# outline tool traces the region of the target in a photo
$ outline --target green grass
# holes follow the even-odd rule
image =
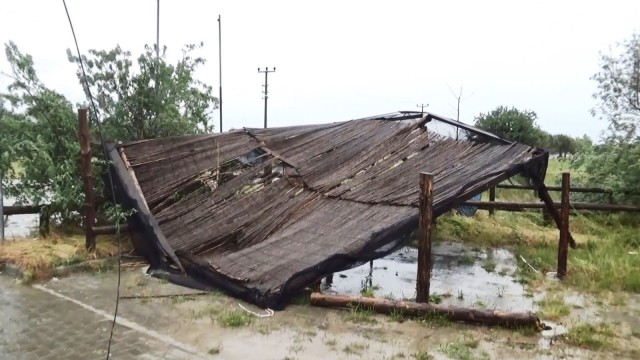
[[[610,339],[615,335],[613,331],[609,325],[604,323],[600,323],[596,324],[582,324],[572,327],[567,334],[566,337],[567,342],[572,345],[589,349],[596,350],[610,349],[614,347]]]
[[[412,354],[411,357],[416,360],[430,360],[434,359],[433,355],[432,355],[425,351],[419,351]]]
[[[479,344],[477,340],[469,340],[467,341],[462,341],[453,343],[449,343],[440,346],[439,350],[448,357],[455,360],[488,360],[489,356],[484,352],[475,355],[473,349],[477,348]]]
[[[468,266],[472,265],[475,263],[475,259],[470,255],[466,253],[463,253],[457,261],[459,265],[463,265]]]
[[[568,266],[568,275],[564,281],[580,291],[599,292],[604,290],[640,293],[640,272],[636,271],[640,266],[640,256],[628,254],[640,250],[640,216],[626,214],[575,215],[570,218],[571,233],[579,244],[578,249],[569,249]],[[520,213],[498,212],[492,218],[485,212],[480,212],[470,219],[456,215],[447,215],[439,217],[436,229],[436,239],[441,241],[452,240],[460,240],[474,246],[487,247],[505,247],[513,250],[518,260],[519,269],[517,274],[523,283],[527,283],[543,281],[545,272],[556,271],[557,261],[557,245],[559,234],[557,228],[543,226],[541,213]],[[471,264],[472,258],[465,254],[458,262]],[[539,273],[532,270],[520,260],[520,256],[524,257]],[[491,270],[491,265],[485,270]]]
[[[540,315],[543,319],[556,321],[561,319],[570,314],[571,310],[569,306],[564,302],[564,298],[562,294],[554,293],[547,293],[544,299],[538,303],[540,310]]]
[[[221,353],[222,348],[219,344],[218,346],[212,348],[208,350],[208,354],[211,355],[216,355]]]
[[[225,327],[239,327],[246,326],[252,323],[254,319],[254,316],[244,311],[236,310],[224,311],[226,312],[221,313],[218,319],[221,325]]]
[[[434,328],[448,326],[451,324],[451,320],[447,317],[443,315],[435,313],[428,313],[424,315],[419,319],[421,325],[428,327],[432,327]]]
[[[351,355],[361,355],[364,350],[368,349],[369,346],[365,344],[361,343],[353,343],[348,345],[347,345],[341,350],[345,353]]]
[[[345,314],[344,319],[351,322],[356,323],[367,323],[372,324],[377,322],[374,312],[371,309],[358,305],[355,306],[351,305],[348,308],[348,312]]]
[[[482,268],[486,271],[490,273],[494,272],[497,265],[496,261],[492,259],[488,259],[482,266]]]

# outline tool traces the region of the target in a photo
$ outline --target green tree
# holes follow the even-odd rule
[[[561,157],[565,157],[569,154],[574,154],[577,148],[575,140],[571,137],[567,135],[563,134],[556,134],[558,135],[553,135],[551,144],[550,148],[553,152],[558,154]]]
[[[18,203],[51,204],[51,210],[64,221],[75,222],[79,220],[78,213],[84,201],[83,187],[81,182],[77,116],[73,106],[63,95],[45,86],[37,77],[32,56],[21,52],[13,42],[4,45],[13,80],[5,92],[0,94],[0,165],[7,178],[18,178],[15,182],[4,181],[7,194],[16,198]],[[189,55],[198,47],[191,45],[185,47],[182,59],[175,65],[168,64],[163,57],[157,59],[148,46],[137,60],[139,71],[134,72],[130,53],[117,48],[109,51],[92,50],[83,58],[87,65],[87,80],[98,109],[96,114],[90,111],[95,120],[100,120],[105,137],[109,140],[127,141],[155,137],[201,133],[212,131],[210,112],[217,106],[217,99],[211,95],[211,87],[196,80],[192,74],[205,60]],[[94,147],[94,174],[100,174],[104,162],[99,147]],[[11,163],[19,163],[23,171],[16,175]],[[100,143],[94,126],[91,130],[94,143]],[[101,177],[96,175],[96,188],[102,187]],[[69,60],[77,63],[78,59],[68,54]],[[83,79],[82,73],[78,71],[79,79]]]
[[[488,131],[509,140],[533,146],[543,146],[547,140],[545,134],[539,127],[536,122],[537,116],[535,112],[528,110],[521,111],[514,107],[510,108],[501,106],[485,114],[483,112],[475,118],[475,126]]]
[[[593,115],[609,122],[609,132],[603,137],[603,143],[592,147],[575,159],[575,165],[584,167],[587,181],[593,184],[610,187],[614,190],[619,201],[624,202],[640,203],[640,137],[638,129],[640,122],[640,34],[633,34],[631,39],[618,44],[607,54],[601,54],[600,69],[592,78],[597,84],[597,91],[593,96],[598,102],[592,111]]]
[[[131,52],[123,51],[119,46],[109,51],[89,50],[89,56],[82,56],[86,72],[86,79],[81,71],[78,57],[67,50],[68,60],[78,65],[77,75],[81,85],[85,88],[85,79],[97,104],[98,112],[97,117],[103,122],[108,138],[122,141],[179,135],[211,132],[214,128],[211,119],[211,111],[217,108],[218,99],[212,96],[212,87],[194,78],[194,74],[205,62],[204,58],[191,56],[193,52],[203,46],[187,45],[182,49],[182,57],[176,65],[168,64],[165,59],[166,47],[158,59],[152,47],[145,46],[145,51],[138,58],[134,68]]]

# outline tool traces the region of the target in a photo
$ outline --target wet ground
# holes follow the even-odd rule
[[[221,294],[202,294],[146,275],[142,267],[123,270],[118,318],[112,350],[113,359],[191,359],[195,358],[228,359],[426,359],[426,352],[436,359],[564,359],[633,359],[632,346],[640,344],[635,336],[626,336],[623,350],[589,350],[569,345],[551,331],[544,335],[471,325],[409,320],[400,322],[390,317],[311,307],[307,305],[292,305],[268,318],[251,318],[240,305],[259,314],[264,314],[260,309]],[[5,275],[0,277],[0,359],[97,359],[105,357],[111,316],[114,311],[117,276],[115,272],[78,274],[32,286],[20,285]],[[455,243],[438,246],[434,286],[438,292],[452,291],[455,295],[443,301],[479,305],[456,299],[455,291],[461,290],[470,298],[505,307],[522,300],[500,300],[510,297],[522,299],[521,289],[509,276],[485,271],[487,258],[494,256],[507,259],[495,267],[509,266],[512,257],[505,252],[490,253],[469,250]],[[625,305],[617,306],[575,293],[567,292],[565,298],[572,308],[571,314],[563,321],[568,328],[585,321],[610,323],[621,336],[635,332],[640,318],[640,297],[626,296]],[[403,250],[386,259],[375,262],[370,282],[379,286],[378,294],[407,294],[411,288],[410,265],[416,257],[411,250]],[[358,294],[362,280],[368,281],[369,264],[349,271],[344,279],[336,274],[333,289]],[[453,255],[473,253],[473,264],[467,259],[460,265]],[[249,323],[234,327],[226,325],[233,319],[249,319]],[[503,286],[507,289],[501,297],[492,295],[495,289]],[[539,292],[534,299],[545,296]]]
[[[517,268],[517,261],[512,253],[503,249],[492,249],[484,251],[458,242],[444,242],[433,245],[433,265],[430,292],[437,295],[443,304],[467,307],[471,306],[476,307],[514,311],[530,311],[535,309],[532,297],[527,295],[525,289],[513,276]],[[386,257],[372,262],[373,266],[368,264],[334,275],[332,284],[324,287],[326,292],[356,295],[367,291],[377,297],[385,297],[397,299],[415,299],[416,291],[417,253],[416,248],[406,247]]]

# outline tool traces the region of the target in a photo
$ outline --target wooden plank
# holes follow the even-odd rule
[[[531,209],[542,209],[546,207],[546,203],[522,202],[504,202],[470,201],[462,203],[465,205],[478,207],[481,210],[489,210],[491,209],[516,212],[521,211],[525,211]],[[570,211],[594,211],[617,212],[640,212],[640,206],[608,204],[594,203],[572,202],[570,206]],[[561,208],[561,203],[553,202],[553,206],[556,210]]]
[[[39,214],[42,206],[36,205],[15,205],[11,206],[3,206],[3,212],[5,216],[16,215],[35,214]]]
[[[562,184],[561,209],[560,214],[561,220],[559,242],[558,253],[557,276],[560,280],[565,278],[567,271],[567,267],[569,227],[569,210],[570,206],[569,202],[570,186],[570,174],[566,172],[562,174]]]
[[[419,214],[420,212],[419,229],[418,258],[417,271],[417,292],[416,301],[420,303],[428,302],[430,289],[430,282],[432,265],[431,242],[433,215],[433,175],[425,172],[420,172],[420,179]]]
[[[399,313],[406,316],[411,316],[418,317],[428,315],[444,316],[454,321],[459,321],[484,324],[485,325],[496,325],[515,329],[526,327],[541,330],[543,325],[539,319],[534,313],[528,312],[510,312],[495,310],[461,308],[452,306],[443,306],[432,304],[406,301],[339,295],[312,293],[310,297],[310,303],[317,306],[346,308],[350,306],[359,306],[382,314]]]
[[[496,200],[496,187],[491,187],[489,190],[489,201],[491,202],[495,202]],[[495,209],[489,209],[489,213],[491,217],[492,216],[495,214]]]
[[[92,227],[92,230],[95,235],[111,235],[116,234],[118,229],[117,229],[116,225],[105,225],[101,226],[96,226]],[[127,223],[124,223],[119,225],[120,231],[126,231],[131,229],[132,228],[131,224]]]
[[[149,208],[145,198],[134,171],[133,170],[130,163],[127,158],[123,148],[122,147],[118,149],[118,151],[127,170],[133,182],[134,186],[136,190],[139,194],[142,200],[142,202],[146,209],[149,210]]]
[[[610,194],[614,192],[609,189],[602,188],[596,187],[571,187],[569,192],[580,193],[595,193]],[[508,184],[499,184],[496,188],[507,189],[532,190],[535,190],[535,187],[530,185]],[[547,186],[547,191],[562,191],[562,186]]]

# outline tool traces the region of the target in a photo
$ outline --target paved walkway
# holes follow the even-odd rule
[[[107,312],[92,308],[45,288],[19,285],[12,279],[0,275],[0,359],[105,359],[111,323]],[[111,358],[115,360],[124,359],[192,359],[195,355],[186,351],[178,344],[171,344],[171,339],[166,339],[136,323],[119,320],[114,332],[114,338],[111,349]]]

